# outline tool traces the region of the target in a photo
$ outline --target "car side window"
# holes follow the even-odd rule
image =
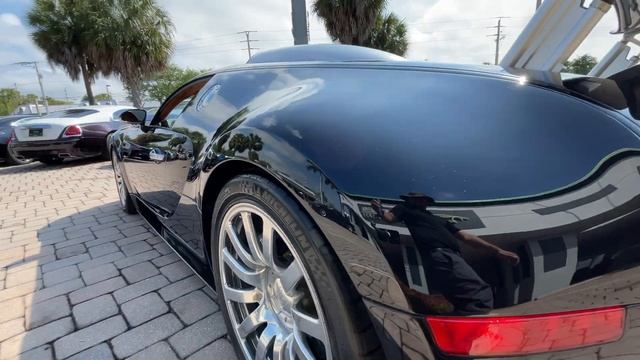
[[[193,81],[185,85],[172,94],[158,110],[153,119],[151,125],[170,128],[178,117],[188,108],[197,94],[210,78],[210,75]]]

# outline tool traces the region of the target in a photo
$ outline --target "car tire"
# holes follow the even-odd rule
[[[265,178],[254,175],[242,175],[231,180],[222,189],[214,206],[212,222],[211,259],[217,291],[231,338],[238,353],[248,359],[263,358],[263,354],[276,351],[287,351],[289,356],[296,352],[310,351],[313,358],[352,359],[376,359],[382,357],[382,350],[364,305],[322,235],[300,205],[280,187]],[[250,229],[248,237],[245,228]]]
[[[6,154],[6,158],[5,160],[8,165],[22,165],[27,164],[33,162],[33,159],[27,159],[23,157],[20,156],[13,151],[10,145],[7,145]]]
[[[111,160],[111,154],[109,144],[109,142],[113,134],[114,133],[110,133],[105,137],[104,148],[101,154],[101,159],[107,161]]]
[[[55,165],[62,164],[64,160],[63,158],[55,157],[48,157],[46,158],[39,158],[38,161],[47,165]]]
[[[129,192],[124,180],[120,162],[119,163],[115,148],[111,154],[111,159],[113,170],[119,197],[119,201],[122,209],[127,213],[132,215],[137,213],[133,200]]]

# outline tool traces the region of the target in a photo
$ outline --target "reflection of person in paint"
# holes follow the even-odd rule
[[[461,315],[480,314],[488,312],[493,309],[493,295],[490,286],[480,278],[470,265],[462,258],[457,241],[463,241],[471,245],[489,250],[514,265],[518,264],[519,258],[517,254],[502,249],[486,241],[475,235],[459,230],[456,226],[442,218],[434,215],[425,208],[434,203],[432,198],[420,193],[410,193],[401,197],[405,202],[388,211],[383,211],[379,201],[373,201],[372,206],[384,220],[391,223],[400,221],[404,222],[410,232],[416,247],[425,261],[427,269],[427,276],[430,288],[442,294],[454,305],[456,313]]]

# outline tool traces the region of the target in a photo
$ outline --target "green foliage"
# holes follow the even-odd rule
[[[585,54],[571,60],[565,62],[563,71],[565,72],[584,75],[588,74],[591,70],[598,62],[596,58],[588,54]]]
[[[107,101],[111,100],[111,96],[105,93],[101,93],[94,96],[94,97],[97,102],[103,101]],[[82,98],[82,102],[87,102],[88,100],[88,96],[86,95]]]
[[[113,74],[118,75],[125,85],[133,94],[135,105],[141,106],[141,87],[143,78],[163,68],[166,64],[172,51],[173,33],[173,26],[167,14],[152,0],[35,0],[33,8],[28,13],[29,24],[34,28],[32,37],[37,46],[45,52],[50,63],[61,66],[74,81],[83,78],[89,102],[95,104],[91,86],[99,74],[107,76]]]
[[[394,53],[403,56],[406,52],[408,47],[407,30],[406,25],[393,13],[383,14],[387,3],[386,0],[316,0],[313,4],[313,10],[323,21],[327,31],[333,40],[338,40],[343,44],[360,45],[374,48]]]
[[[365,41],[364,45],[368,47],[374,48],[393,53],[402,56],[404,56],[408,48],[407,31],[406,25],[394,13],[390,13],[386,15],[379,14],[376,20],[376,23],[370,34],[369,38]]]
[[[67,101],[56,99],[51,97],[47,97],[47,101],[49,105],[67,105],[72,103]]]
[[[183,69],[175,65],[170,65],[165,69],[152,75],[148,80],[143,82],[143,90],[150,98],[161,103],[172,93],[179,87],[200,74],[206,71],[206,70]]]
[[[0,90],[0,116],[10,115],[18,106],[26,104],[34,104],[38,101],[40,104],[42,103],[37,95],[33,94],[29,94],[23,95],[18,91],[12,88],[4,88]],[[47,100],[50,105],[58,105],[67,104],[67,102],[61,101],[47,96]]]
[[[21,98],[20,94],[17,90],[9,88],[0,89],[0,115],[9,115],[13,111],[15,107],[19,105]]]
[[[315,0],[313,4],[313,10],[323,21],[327,31],[333,40],[339,40],[341,44],[358,45],[364,45],[376,23],[376,20],[386,5],[386,0]]]

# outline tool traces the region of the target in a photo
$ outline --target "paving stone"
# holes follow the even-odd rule
[[[69,246],[56,250],[56,257],[59,259],[63,259],[78,255],[85,253],[86,253],[86,249],[83,244],[77,244]]]
[[[115,316],[80,330],[61,338],[54,343],[56,357],[60,358],[64,358],[90,348],[100,343],[108,340],[124,332],[127,328],[125,321],[121,316]]]
[[[25,302],[32,305],[61,295],[66,294],[75,290],[82,288],[84,284],[81,279],[75,279],[68,281],[25,295]]]
[[[167,314],[162,316],[130,330],[118,336],[111,341],[114,354],[119,358],[123,358],[132,355],[141,350],[173,334],[181,329],[182,325],[174,314]]]
[[[6,276],[5,283],[6,288],[10,288],[25,283],[32,282],[37,279],[41,279],[41,273],[39,267],[33,267],[20,271],[11,273]]]
[[[172,282],[174,282],[194,274],[192,270],[182,261],[178,262],[160,268],[160,272],[168,278]]]
[[[113,262],[117,268],[122,269],[136,264],[142,262],[150,260],[160,256],[159,252],[153,250],[142,253],[129,257]]]
[[[52,360],[54,359],[52,351],[52,345],[44,345],[37,348],[27,351],[12,359],[13,360]]]
[[[137,353],[127,360],[177,360],[178,358],[173,351],[169,345],[165,342],[159,342]]]
[[[70,308],[66,296],[59,296],[30,306],[26,310],[26,328],[30,330],[58,319],[68,316],[70,313]]]
[[[134,283],[139,281],[153,276],[159,274],[158,270],[152,263],[147,261],[148,262],[143,262],[124,269],[122,270],[122,274],[129,283]]]
[[[72,265],[74,265],[90,259],[89,255],[87,253],[73,256],[60,260],[49,263],[42,266],[42,269],[44,273],[51,271]]]
[[[34,291],[42,287],[42,280],[38,280],[34,282],[30,282],[12,287],[0,291],[0,302],[32,293]]]
[[[168,283],[167,279],[162,275],[158,275],[125,287],[114,292],[114,296],[119,305],[121,304],[135,298],[145,294],[163,287],[167,285]]]
[[[180,260],[180,259],[176,254],[172,252],[172,253],[168,254],[152,260],[153,264],[159,267],[165,266]]]
[[[172,309],[184,323],[189,324],[201,319],[208,315],[213,313],[219,310],[217,304],[201,291],[196,291],[178,298],[170,303]]]
[[[130,325],[135,326],[139,325],[163,314],[167,312],[169,308],[165,302],[159,297],[157,293],[152,292],[122,304],[121,308],[122,312]]]
[[[232,344],[225,338],[222,338],[208,345],[192,355],[186,359],[189,360],[208,360],[215,359],[234,360],[238,359]]]
[[[113,360],[115,359],[107,343],[102,343],[89,349],[83,351],[67,359],[70,360]]]
[[[122,277],[117,277],[99,282],[89,286],[84,287],[69,294],[71,304],[77,304],[105,294],[109,293],[126,286],[126,283]]]
[[[79,277],[80,272],[75,264],[71,266],[52,271],[44,274],[43,278],[44,286],[48,287],[73,279]]]
[[[78,264],[79,270],[82,272],[92,269],[104,264],[111,263],[115,261],[119,260],[125,257],[122,252],[115,252],[117,253],[112,253]]]
[[[24,318],[18,318],[1,323],[0,324],[0,342],[4,340],[8,339],[25,331],[24,324]]]
[[[104,255],[116,252],[120,251],[119,250],[118,246],[113,242],[109,242],[107,243],[92,247],[90,247],[88,251],[92,258],[96,258]]]
[[[17,318],[24,316],[24,302],[22,297],[18,297],[7,301],[0,302],[0,323]]]
[[[173,252],[173,250],[165,243],[164,242],[154,245],[154,249],[155,249],[160,253],[163,255],[165,255]]]
[[[107,263],[91,269],[82,272],[81,275],[86,285],[90,285],[110,278],[120,275],[118,269],[111,263]]]
[[[205,286],[205,284],[197,275],[193,275],[189,277],[173,283],[159,290],[159,293],[165,301],[170,301],[193,291],[201,288]]]
[[[169,342],[179,356],[183,358],[193,353],[201,348],[226,334],[226,325],[221,312],[209,316],[178,332],[169,338]]]
[[[122,252],[124,252],[126,256],[131,256],[151,250],[153,249],[150,245],[143,241],[139,241],[131,244],[126,245],[121,248]]]
[[[70,317],[68,317],[50,323],[13,337],[0,343],[0,359],[5,359],[19,354],[19,353],[27,351],[48,343],[58,338],[70,333],[74,331],[73,323]]]
[[[119,312],[117,305],[110,294],[106,294],[74,306],[73,309],[73,316],[78,327],[82,328],[115,315]]]

